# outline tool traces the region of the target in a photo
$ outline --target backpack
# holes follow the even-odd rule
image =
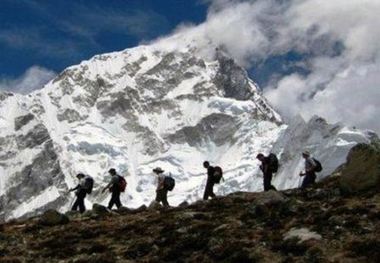
[[[165,190],[172,191],[174,189],[175,185],[175,179],[170,176],[165,176],[164,181],[164,188]]]
[[[86,187],[84,187],[87,194],[91,194],[92,192],[93,187],[94,183],[94,179],[92,177],[88,176],[86,176],[84,186]]]
[[[314,161],[316,165],[314,169],[315,172],[320,172],[324,169],[323,168],[321,164],[317,159],[313,158]]]
[[[274,173],[276,173],[278,171],[279,163],[278,159],[276,155],[272,153],[270,153],[267,158],[268,158],[269,162],[268,161],[269,170]]]
[[[214,167],[214,169],[213,180],[215,184],[219,184],[223,176],[223,171],[221,167],[218,166]]]
[[[125,178],[119,175],[119,184],[118,182],[120,192],[125,192],[126,186],[127,186],[127,182],[126,182]]]

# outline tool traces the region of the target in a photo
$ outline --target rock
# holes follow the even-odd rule
[[[71,219],[78,218],[80,217],[81,213],[77,212],[79,211],[75,211],[69,210],[71,211],[68,211],[64,214]]]
[[[34,119],[34,115],[30,113],[29,114],[15,118],[15,123],[14,128],[15,126],[15,131],[17,131],[23,127],[23,126],[27,125],[30,121]]]
[[[121,207],[117,209],[117,213],[122,214],[127,214],[131,212],[132,210],[126,207],[122,206]]]
[[[347,163],[341,172],[340,189],[345,193],[354,193],[366,191],[370,189],[380,189],[380,152],[374,145],[364,144],[359,144],[352,148],[347,157]]]
[[[107,207],[106,209],[106,207],[99,204],[94,203],[93,208],[92,207],[93,213],[94,213],[101,216],[104,215],[106,215],[110,213],[108,209]]]
[[[190,204],[188,202],[184,201],[177,206],[183,208],[188,206]]]
[[[258,194],[255,200],[254,198],[253,204],[256,205],[262,206],[263,205],[265,206],[270,205],[279,204],[283,203],[287,201],[287,199],[282,193],[275,191],[271,191],[273,190],[265,192],[258,193]]]
[[[143,205],[139,207],[138,208],[133,210],[134,213],[137,213],[142,212],[146,210],[147,210],[147,206],[145,205]]]
[[[149,210],[154,209],[160,209],[161,207],[160,203],[159,203],[155,201],[153,201],[148,207]]]
[[[69,218],[65,215],[60,213],[55,210],[48,210],[42,215],[39,221],[40,224],[50,226],[66,224],[69,222]]]
[[[321,240],[322,238],[322,236],[315,232],[311,232],[309,229],[305,228],[291,228],[286,234],[285,232],[284,239],[285,241],[290,239],[295,238],[299,239],[299,243],[301,243],[312,239],[317,240]]]

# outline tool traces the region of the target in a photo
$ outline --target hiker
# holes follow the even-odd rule
[[[108,205],[108,209],[112,209],[113,205],[116,205],[117,208],[120,208],[122,205],[120,199],[120,195],[125,189],[126,183],[124,178],[117,174],[116,169],[112,168],[107,172],[112,176],[111,180],[107,186],[102,190],[102,194],[103,193],[108,189],[112,194],[111,198]]]
[[[86,196],[87,193],[86,188],[86,184],[85,175],[81,173],[78,173],[76,177],[78,178],[79,182],[77,186],[74,188],[72,188],[68,191],[70,192],[75,191],[76,199],[72,207],[72,211],[77,211],[79,207],[80,214],[81,213],[82,213],[86,210],[84,200]]]
[[[153,169],[153,174],[154,172],[157,176],[157,181],[156,196],[155,201],[159,203],[162,202],[163,206],[165,207],[169,207],[169,202],[168,204],[167,197],[168,189],[166,189],[164,182],[165,182],[164,169],[163,171],[160,167],[156,167],[158,168]]]
[[[305,188],[315,183],[316,177],[315,171],[317,167],[316,161],[313,158],[312,159],[309,151],[304,151],[303,153],[302,151],[302,156],[305,160],[305,172],[300,172],[299,176],[305,176],[302,183],[301,188]]]
[[[208,161],[206,161],[203,163],[203,167],[207,169],[207,179],[203,200],[208,200],[209,197],[215,198],[215,195],[213,191],[214,183],[215,185],[214,178],[215,169],[214,167],[210,165]]]
[[[277,190],[271,183],[272,178],[274,172],[277,172],[278,165],[278,161],[276,156],[275,155],[271,153],[269,156],[265,157],[264,154],[260,153],[255,157],[261,162],[260,168],[263,173],[263,179],[264,191],[267,191],[272,190],[277,191]]]

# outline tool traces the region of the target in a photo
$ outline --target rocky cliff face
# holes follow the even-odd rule
[[[129,181],[127,191],[122,197],[122,202],[129,208],[151,203],[155,194],[155,179],[151,172],[153,167],[160,166],[176,179],[176,189],[168,195],[172,205],[177,205],[184,201],[193,202],[201,198],[206,179],[202,165],[204,159],[223,167],[225,172],[225,182],[216,188],[217,194],[223,195],[238,191],[262,191],[262,178],[255,158],[258,152],[269,153],[272,149],[281,156],[282,165],[281,172],[275,179],[275,184],[281,188],[295,187],[298,183],[298,176],[293,173],[300,165],[299,152],[308,146],[324,163],[325,169],[322,178],[344,162],[346,153],[356,142],[368,142],[367,134],[345,130],[340,126],[331,126],[317,119],[307,124],[300,120],[289,126],[283,125],[280,117],[262,96],[257,86],[235,62],[219,51],[211,58],[205,58],[196,53],[193,48],[165,49],[160,45],[152,44],[114,53],[99,55],[76,66],[69,67],[41,90],[25,96],[0,92],[0,221],[31,215],[50,208],[67,210],[74,197],[66,191],[76,185],[75,175],[80,172],[93,176],[96,182],[94,191],[87,200],[88,206],[95,202],[105,204],[109,196],[100,192],[109,179],[105,174],[112,166]]]

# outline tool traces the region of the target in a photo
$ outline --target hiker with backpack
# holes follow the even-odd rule
[[[275,154],[271,153],[266,157],[261,153],[259,153],[256,157],[261,163],[260,168],[263,173],[263,177],[264,191],[267,191],[272,190],[277,191],[277,189],[271,184],[272,176],[273,178],[273,173],[276,173],[278,169],[278,160]]]
[[[79,207],[80,214],[81,213],[82,213],[86,210],[84,201],[87,194],[87,193],[91,193],[93,186],[93,179],[89,176],[85,176],[84,174],[80,173],[75,176],[78,178],[79,182],[77,186],[76,187],[69,190],[70,192],[75,191],[76,199],[72,207],[72,211],[77,211]]]
[[[203,200],[208,200],[209,197],[213,198],[216,196],[213,191],[213,189],[215,182],[214,177],[215,169],[213,166],[212,167],[208,161],[206,161],[203,163],[203,167],[207,169],[207,178],[205,190],[203,198]]]
[[[320,172],[322,169],[322,167],[319,161],[311,157],[310,152],[308,151],[304,151],[303,153],[302,151],[302,156],[305,160],[305,170],[304,172],[300,172],[299,176],[305,176],[302,183],[301,188],[306,188],[314,184],[316,179],[316,172]]]
[[[106,190],[109,190],[112,194],[111,198],[108,205],[108,209],[112,209],[113,205],[116,205],[117,208],[120,208],[122,205],[120,200],[120,196],[121,192],[124,192],[127,184],[125,178],[117,174],[116,169],[112,168],[107,172],[112,176],[111,180],[107,186],[102,190],[103,194]]]
[[[161,202],[162,203],[164,207],[169,207],[169,204],[167,200],[167,195],[169,190],[174,188],[173,181],[171,181],[175,179],[164,175],[164,169],[163,171],[160,167],[156,167],[158,168],[153,169],[153,174],[154,172],[157,176],[157,181],[156,196],[155,201],[159,203]],[[169,181],[170,179],[171,183]]]

